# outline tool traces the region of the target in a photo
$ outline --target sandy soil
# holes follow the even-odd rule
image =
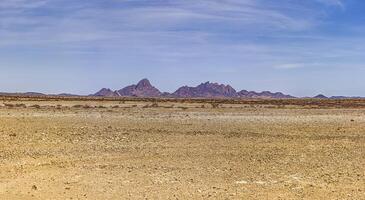
[[[215,109],[199,105],[164,105],[152,106],[147,102],[107,102],[87,102],[92,108],[76,106],[84,102],[0,102],[0,104],[26,104],[13,107],[8,105],[0,107],[0,199],[365,199],[365,109],[309,109],[293,108],[289,109],[267,108],[263,106],[233,107],[228,105]]]

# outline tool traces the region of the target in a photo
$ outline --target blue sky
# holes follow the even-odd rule
[[[280,91],[298,96],[311,96],[321,93],[328,95],[352,95],[365,96],[365,1],[357,0],[170,0],[0,0],[0,91],[13,92],[36,91],[50,93],[59,93],[63,92],[89,94],[102,87],[117,89],[146,77],[161,90],[171,92],[183,85],[195,85],[208,80],[232,85],[236,89]]]

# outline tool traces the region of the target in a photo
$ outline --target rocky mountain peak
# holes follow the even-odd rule
[[[162,94],[158,89],[151,85],[150,81],[147,79],[143,79],[136,84],[138,85],[131,85],[124,88],[120,90],[118,90],[118,93],[122,96],[127,96],[146,97],[158,97]]]
[[[144,78],[146,79],[143,79],[137,83],[136,88],[141,88],[141,89],[145,88],[149,88],[153,87],[148,79]]]

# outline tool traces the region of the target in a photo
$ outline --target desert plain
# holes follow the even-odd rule
[[[33,200],[56,199],[218,199],[365,199],[365,106],[343,101],[325,102],[301,101],[275,102],[268,100],[243,102],[174,101],[144,100],[64,99],[3,98],[0,101],[0,199],[28,199]]]

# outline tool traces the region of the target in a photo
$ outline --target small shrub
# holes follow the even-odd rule
[[[211,103],[212,108],[217,109],[215,108],[219,108],[220,104],[216,102],[212,102],[214,103]]]
[[[89,105],[85,105],[83,106],[82,107],[82,108],[87,109],[93,108]]]
[[[33,108],[40,109],[41,107],[42,106],[36,104],[29,107]]]
[[[158,103],[155,102],[151,104],[146,104],[146,105],[142,107],[144,108],[158,108],[159,107]]]
[[[16,106],[12,104],[3,103],[5,104],[3,105],[9,108],[12,108]]]
[[[181,107],[177,107],[183,110],[187,110],[188,108],[189,107],[185,107],[179,106]]]
[[[153,105],[152,103],[150,107],[155,108],[159,107],[158,103],[154,102]]]
[[[26,105],[24,104],[16,104],[15,107],[26,108]]]

